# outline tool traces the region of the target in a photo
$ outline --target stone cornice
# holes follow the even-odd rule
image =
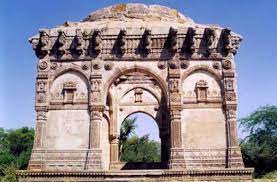
[[[161,34],[155,34],[148,28],[134,34],[133,32],[125,29],[114,31],[114,34],[106,34],[96,29],[87,30],[78,28],[72,29],[63,28],[61,29],[45,29],[41,30],[39,35],[29,39],[35,51],[39,59],[45,58],[53,60],[95,59],[94,58],[117,60],[132,59],[159,59],[161,56],[164,59],[170,59],[178,57],[182,59],[222,59],[230,56],[236,53],[240,43],[241,37],[233,33],[229,29],[207,28],[195,28],[191,27],[183,28],[175,28],[169,27],[165,33]],[[191,30],[195,30],[195,34],[190,34]],[[151,36],[145,37],[145,34],[149,36],[151,31]],[[124,30],[124,38],[122,35],[123,30]]]

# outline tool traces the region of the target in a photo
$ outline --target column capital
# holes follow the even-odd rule
[[[96,111],[100,112],[104,112],[105,110],[105,106],[103,105],[90,105],[89,108],[90,112]]]

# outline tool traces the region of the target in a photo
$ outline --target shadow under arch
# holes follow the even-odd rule
[[[103,103],[106,103],[107,96],[110,88],[111,86],[116,80],[117,79],[126,74],[131,73],[137,72],[146,74],[149,76],[150,76],[156,80],[154,81],[157,81],[159,87],[161,88],[162,92],[162,99],[166,102],[168,98],[167,85],[160,76],[152,72],[154,71],[150,69],[145,67],[135,65],[127,68],[121,69],[118,68],[113,75],[103,86]]]

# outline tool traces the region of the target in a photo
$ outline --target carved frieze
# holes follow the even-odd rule
[[[190,27],[176,30],[178,29],[171,27],[170,26],[168,34],[155,34],[150,28],[146,28],[141,34],[133,34],[127,35],[126,29],[121,29],[117,35],[112,35],[103,33],[98,29],[84,29],[76,28],[73,35],[73,31],[61,28],[58,32],[42,30],[39,35],[39,37],[29,39],[39,58],[42,58],[49,54],[51,59],[67,60],[68,59],[76,59],[76,55],[83,59],[96,58],[101,52],[101,56],[105,58],[111,58],[111,53],[116,58],[124,58],[133,57],[141,58],[141,56],[151,59],[158,58],[162,55],[168,59],[178,53],[187,58],[213,58],[230,57],[230,53],[235,54],[236,50],[238,49],[241,38],[231,33],[230,29],[224,29],[220,30],[216,28],[212,28],[208,27],[200,30],[194,27]],[[67,51],[68,48],[71,51]]]

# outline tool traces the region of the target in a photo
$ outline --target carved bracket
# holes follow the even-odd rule
[[[125,54],[126,50],[125,46],[126,44],[126,35],[127,33],[125,29],[121,29],[119,35],[118,34],[117,46],[118,50],[117,48],[117,52],[120,56],[121,55]]]
[[[48,54],[49,44],[50,43],[49,36],[46,32],[47,31],[42,30],[40,31],[39,32],[39,41],[36,43],[31,41],[33,44],[33,48],[35,51],[37,56],[39,57],[43,57],[47,55]]]
[[[59,30],[58,33],[58,37],[56,41],[57,51],[57,55],[60,55],[61,56],[65,54],[66,52],[65,46],[66,44],[66,37],[65,33],[61,30]]]
[[[147,56],[151,51],[151,41],[152,43],[151,38],[151,31],[150,29],[146,29],[143,35],[142,40],[142,53],[146,54]]]
[[[184,42],[185,46],[184,44],[184,51],[189,53],[191,54],[195,53],[196,47],[196,40],[195,36],[196,34],[196,30],[194,28],[190,27],[189,26],[187,33],[186,38]]]
[[[74,49],[73,49],[76,54],[81,55],[84,51],[84,47],[83,43],[84,45],[84,40],[83,38],[81,29],[76,29],[76,33],[74,45]]]
[[[215,29],[211,28],[206,28],[204,32],[204,35],[206,42],[209,56],[210,55],[216,54],[217,45],[218,41],[218,39]]]
[[[169,31],[169,33],[167,41],[167,47],[170,53],[171,52],[172,54],[176,53],[177,49],[177,36],[178,30],[175,28],[171,27]]]

